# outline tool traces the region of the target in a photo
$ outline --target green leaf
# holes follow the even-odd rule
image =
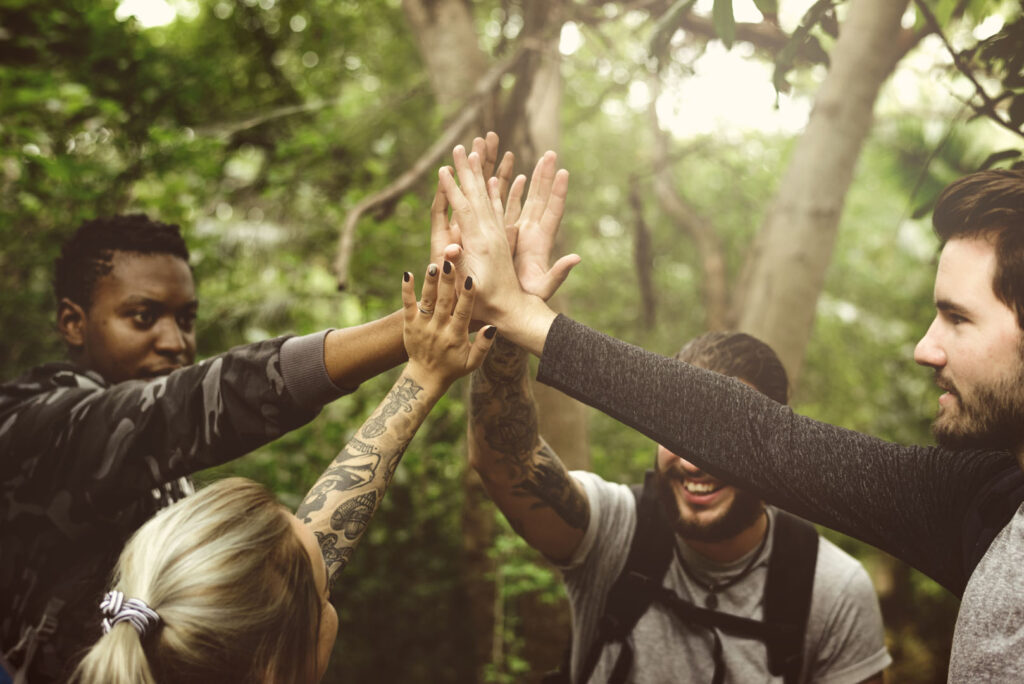
[[[786,92],[790,89],[786,77],[787,73],[793,68],[797,54],[802,46],[808,44],[811,37],[810,31],[819,24],[835,4],[835,0],[817,0],[805,13],[800,23],[776,58],[773,79],[773,84],[778,92]]]
[[[732,0],[715,0],[713,8],[712,17],[716,33],[726,47],[731,49],[735,39],[735,21],[732,4]]]
[[[681,26],[682,20],[694,5],[697,0],[677,0],[663,16],[658,19],[654,26],[649,46],[649,55],[660,65],[666,57],[671,38]]]
[[[754,3],[757,9],[767,18],[778,14],[778,0],[754,0]]]

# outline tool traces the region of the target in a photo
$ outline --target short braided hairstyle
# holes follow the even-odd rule
[[[180,258],[187,263],[189,259],[189,252],[180,232],[180,226],[152,220],[144,214],[130,214],[99,218],[82,223],[71,237],[62,245],[61,254],[54,262],[54,287],[57,304],[65,297],[87,309],[91,306],[95,285],[98,279],[110,273],[114,251],[119,251],[137,254],[166,254]]]
[[[746,381],[764,394],[778,402],[784,404],[788,403],[788,376],[779,358],[767,344],[748,334],[735,332],[709,332],[690,341],[676,354],[675,359],[709,370]]]

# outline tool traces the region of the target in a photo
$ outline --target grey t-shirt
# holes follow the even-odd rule
[[[886,649],[877,598],[867,574],[859,563],[828,541],[821,538],[804,652],[804,671],[801,681],[834,684],[855,684],[879,672],[892,662]],[[590,525],[575,555],[563,569],[573,615],[573,680],[593,641],[607,593],[624,566],[633,537],[636,520],[635,498],[627,486],[610,483],[591,473],[574,470],[572,474],[585,487],[591,508]],[[672,681],[711,682],[714,669],[711,632],[699,627],[688,627],[659,605],[652,605],[636,624],[631,637],[635,660],[629,682],[659,684]],[[753,571],[739,583],[718,594],[720,611],[756,620],[763,619],[763,591],[772,544],[770,535],[764,548],[726,565],[716,565],[680,542],[680,550],[695,573],[713,579],[735,576],[758,554]],[[726,683],[779,683],[783,679],[768,674],[766,648],[761,641],[722,635]],[[664,584],[686,600],[702,605],[707,592],[691,580],[673,557]],[[606,645],[590,682],[606,682],[619,654],[618,644]],[[769,514],[774,522],[774,509],[769,506]]]
[[[1011,682],[1024,680],[1024,609],[1020,599],[1024,593],[1024,507],[1022,507],[1002,530],[990,546],[968,581],[954,632],[949,675],[949,682]]]

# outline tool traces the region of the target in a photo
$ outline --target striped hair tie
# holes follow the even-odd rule
[[[113,626],[121,622],[129,622],[135,628],[140,638],[144,638],[149,632],[156,629],[160,623],[160,616],[142,600],[133,598],[125,599],[123,593],[113,589],[106,594],[100,604],[100,610],[103,616],[101,626],[104,634],[109,633]]]

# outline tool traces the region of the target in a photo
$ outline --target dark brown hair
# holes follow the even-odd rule
[[[1024,170],[1011,170],[1001,169],[982,171],[968,175],[947,186],[938,198],[933,215],[933,225],[942,245],[953,239],[962,238],[985,238],[993,240],[996,256],[996,267],[992,285],[994,293],[999,300],[1015,311],[1019,326],[1024,330]]]

